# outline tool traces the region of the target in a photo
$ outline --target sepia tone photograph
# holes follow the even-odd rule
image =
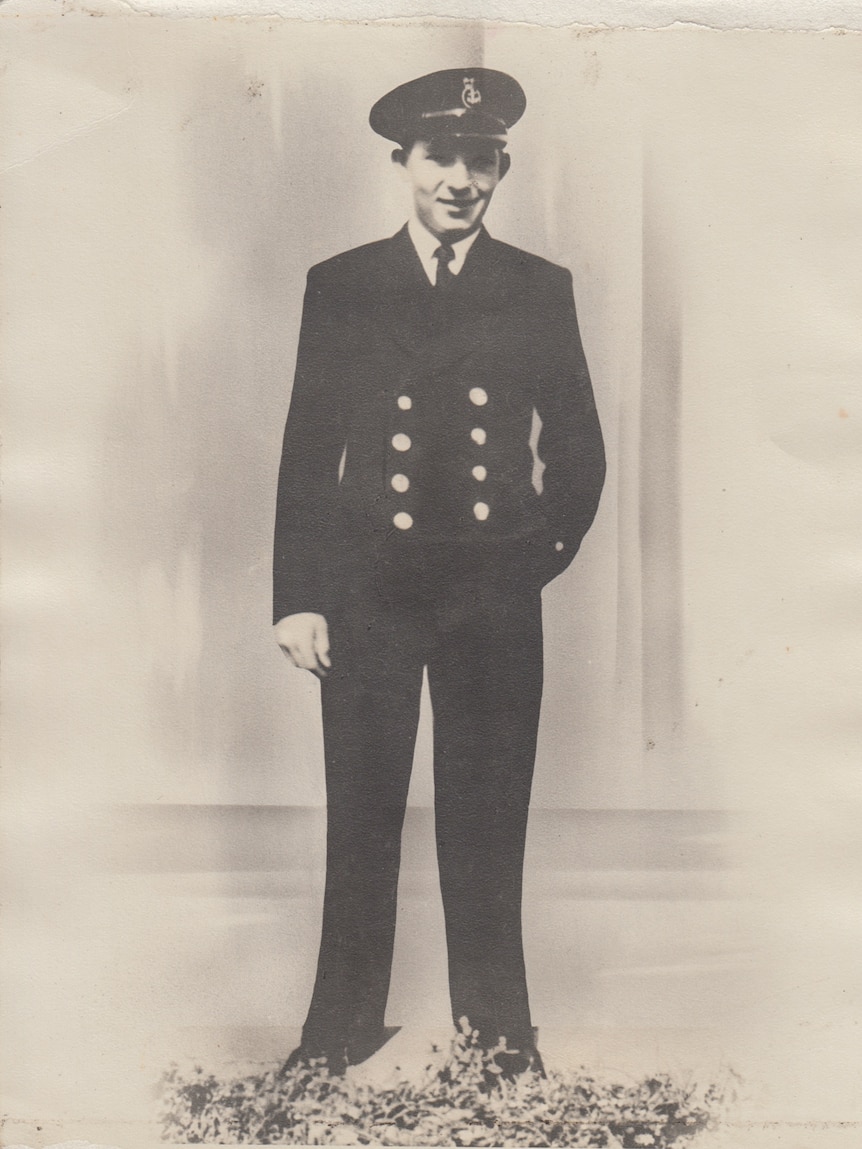
[[[355,21],[169,16],[22,6],[0,13],[5,121],[2,138],[3,450],[1,1141],[5,1149],[176,1144],[541,1145],[715,1149],[844,1149],[860,1139],[859,803],[860,221],[860,33],[527,25],[473,20]]]

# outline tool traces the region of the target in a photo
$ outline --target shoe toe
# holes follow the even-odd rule
[[[527,1073],[533,1073],[542,1078],[547,1076],[541,1056],[537,1049],[519,1051],[502,1051],[496,1054],[494,1059],[500,1070],[500,1078],[511,1081]]]

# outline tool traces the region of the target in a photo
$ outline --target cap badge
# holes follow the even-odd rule
[[[465,77],[463,83],[464,84],[461,98],[465,108],[470,108],[480,103],[482,99],[479,89],[476,87],[474,78],[470,77]]]

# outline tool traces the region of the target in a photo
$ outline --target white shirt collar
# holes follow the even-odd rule
[[[430,232],[413,215],[408,222],[408,231],[412,242],[428,279],[431,284],[435,284],[438,262],[433,255],[442,242]],[[456,254],[449,264],[449,268],[453,275],[458,275],[463,267],[467,254],[478,236],[479,228],[468,236],[450,244]]]

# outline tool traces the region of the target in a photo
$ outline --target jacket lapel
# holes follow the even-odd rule
[[[431,332],[433,324],[433,288],[428,280],[405,224],[403,228],[391,238],[385,250],[381,281],[377,286],[377,296],[374,327],[387,342],[393,342],[409,353],[424,342]]]
[[[381,354],[388,359],[393,343],[409,357],[410,375],[433,373],[461,361],[500,333],[505,324],[508,295],[506,280],[491,237],[482,228],[468,255],[463,268],[450,289],[443,322],[434,286],[429,283],[405,225],[386,245],[381,281],[377,291],[374,328],[382,340],[371,354],[376,361]]]

